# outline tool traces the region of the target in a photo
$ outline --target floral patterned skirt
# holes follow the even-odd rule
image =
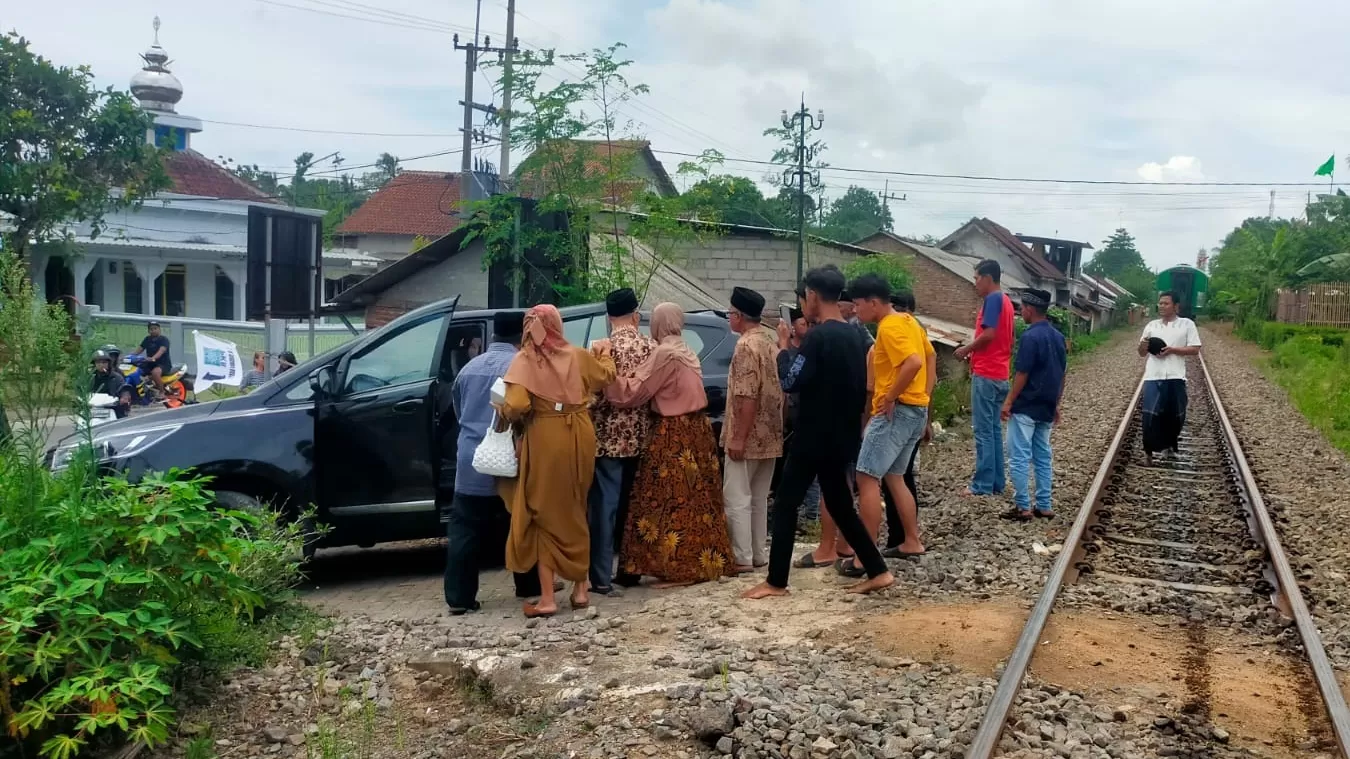
[[[732,573],[734,564],[723,504],[721,476],[714,437],[708,417],[702,411],[678,417],[661,417],[654,426],[646,449],[640,458],[624,531],[620,568],[627,573],[654,577],[673,583],[710,581]]]

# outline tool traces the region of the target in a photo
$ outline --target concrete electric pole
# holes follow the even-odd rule
[[[798,111],[790,115],[784,110],[781,116],[782,123],[785,129],[797,131],[795,143],[796,166],[784,171],[783,178],[785,186],[797,185],[798,197],[798,246],[796,268],[797,283],[800,282],[804,274],[804,263],[806,200],[805,188],[808,181],[813,188],[820,186],[820,176],[818,172],[808,171],[806,164],[814,158],[814,150],[806,145],[806,135],[808,131],[817,131],[823,127],[823,110],[818,111],[814,118],[805,107],[804,96]]]
[[[496,109],[494,105],[476,103],[473,98],[473,87],[479,53],[506,53],[508,49],[515,49],[514,40],[510,48],[493,48],[489,37],[484,37],[482,46],[472,42],[460,45],[458,33],[454,37],[454,49],[465,51],[465,99],[459,102],[464,108],[463,125],[460,129],[463,133],[460,185],[460,216],[467,215],[468,202],[471,197],[474,178],[472,168],[472,149],[475,136],[473,110],[480,110],[486,113],[495,113]]]

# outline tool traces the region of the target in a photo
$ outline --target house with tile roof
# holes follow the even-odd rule
[[[1005,276],[1011,274],[1026,286],[1045,290],[1055,294],[1055,304],[1064,307],[1070,304],[1069,282],[1070,278],[1007,229],[988,218],[973,218],[938,243],[937,247],[969,258],[994,260],[999,263]]]
[[[146,141],[172,150],[164,159],[170,186],[137,209],[125,209],[105,217],[105,229],[95,238],[87,224],[71,226],[79,254],[71,256],[59,249],[38,247],[30,258],[31,276],[37,290],[48,300],[85,304],[109,312],[231,320],[245,319],[248,210],[252,206],[279,202],[194,149],[194,137],[202,132],[202,121],[176,112],[184,88],[169,68],[169,56],[158,40],[159,20],[155,20],[155,43],[141,56],[145,66],[131,79],[131,92],[153,120]],[[366,256],[324,256],[324,278],[333,281],[374,270],[377,260]],[[302,213],[322,218],[322,210],[296,209]]]
[[[460,173],[403,170],[375,193],[335,228],[334,247],[348,251],[356,251],[378,258],[384,263],[396,261],[412,252],[417,238],[432,241],[445,236],[460,226]]]
[[[553,186],[565,180],[554,177],[577,177],[595,183],[598,195],[594,199],[606,205],[630,210],[638,198],[648,192],[664,197],[674,197],[680,194],[667,171],[646,140],[611,140],[573,139],[557,141],[538,150],[525,160],[517,170],[515,180],[522,196],[538,199],[550,192]]]

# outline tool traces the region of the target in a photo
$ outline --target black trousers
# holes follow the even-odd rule
[[[634,486],[640,457],[626,457],[621,459],[622,465],[622,474],[619,501],[615,519],[614,538],[614,556],[622,556],[622,543],[630,508],[631,493]],[[635,587],[640,584],[641,577],[620,572],[614,576],[614,582],[619,585],[627,587]]]
[[[887,548],[893,548],[902,544],[905,539],[905,532],[894,500],[883,478],[882,490],[885,501],[887,525]],[[913,497],[917,507],[918,499],[917,488],[914,469],[915,461],[919,447],[915,446],[908,463],[906,471],[903,477],[904,483]]]
[[[501,498],[494,496],[479,496],[455,493],[449,508],[449,517],[447,523],[447,557],[444,578],[444,597],[450,608],[478,609],[477,596],[480,570],[503,566],[505,547],[510,525],[510,516]],[[527,573],[515,573],[513,577],[517,598],[533,598],[542,594],[537,572],[532,571]]]
[[[799,508],[812,481],[818,480],[825,505],[844,539],[854,548],[856,557],[871,578],[888,572],[885,562],[854,507],[848,480],[851,455],[847,452],[814,450],[803,447],[795,447],[788,455],[773,505],[772,541],[770,555],[768,583],[774,587],[786,588],[793,559],[793,550]]]

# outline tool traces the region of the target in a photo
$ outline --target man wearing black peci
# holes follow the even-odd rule
[[[815,324],[790,362],[780,353],[779,375],[784,392],[799,392],[798,433],[794,437],[773,507],[773,537],[767,581],[743,593],[743,598],[756,599],[787,595],[798,510],[812,479],[819,479],[824,503],[844,538],[852,545],[869,578],[848,588],[849,593],[868,593],[889,587],[895,581],[855,510],[847,474],[860,446],[866,401],[866,347],[858,331],[841,317],[838,301],[845,287],[845,277],[834,265],[809,270],[805,277],[806,296],[802,306],[808,319]],[[780,325],[780,349],[787,344],[787,325]]]

